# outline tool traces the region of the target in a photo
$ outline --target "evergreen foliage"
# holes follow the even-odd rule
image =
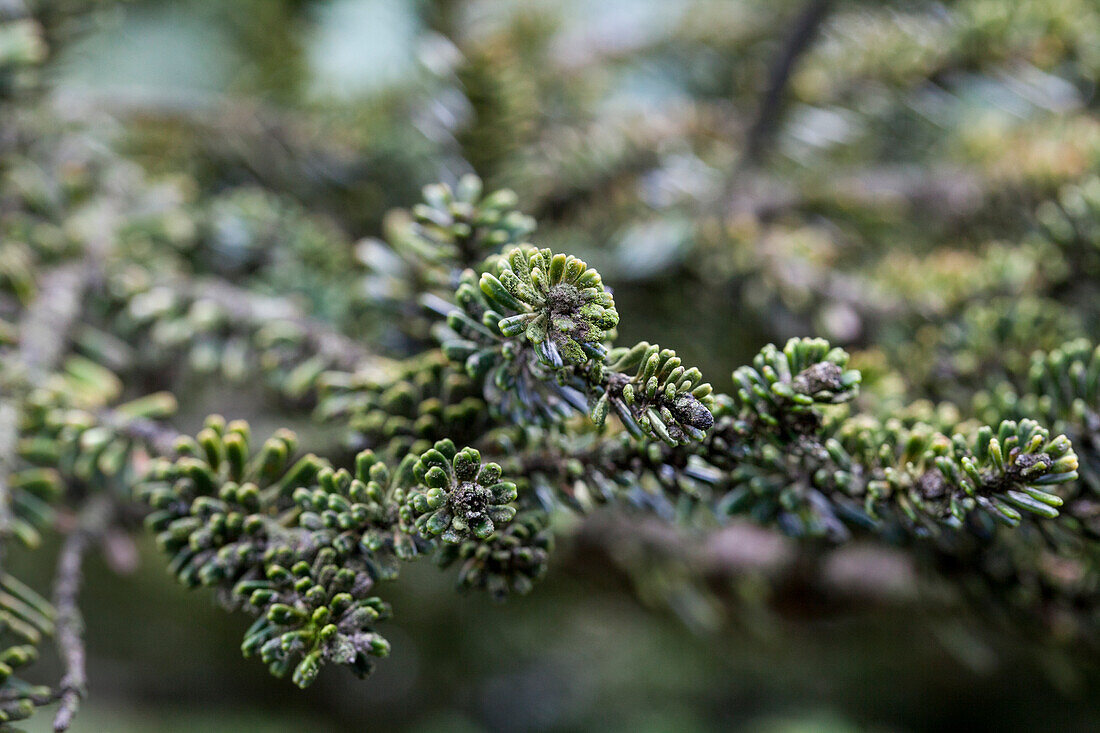
[[[383,172],[338,166],[342,152],[388,124],[348,111],[331,150],[299,149],[327,173],[253,171],[242,186],[237,163],[199,118],[182,125],[202,164],[167,177],[145,159],[158,151],[157,123],[129,123],[123,140],[59,109],[40,73],[98,2],[0,3],[0,111],[12,124],[0,137],[0,725],[59,703],[57,730],[66,729],[85,690],[77,594],[82,553],[138,514],[177,581],[252,619],[240,649],[303,688],[331,664],[365,677],[391,650],[384,631],[402,615],[384,599],[405,563],[428,557],[460,588],[502,599],[532,592],[588,515],[614,513],[638,528],[652,519],[702,537],[747,520],[795,539],[808,554],[856,540],[902,548],[928,577],[1051,637],[1092,649],[1100,635],[1100,361],[1095,279],[1100,273],[1100,133],[1092,97],[1048,127],[1042,116],[978,133],[959,123],[918,180],[880,164],[875,139],[894,124],[913,127],[913,146],[937,132],[913,117],[922,84],[957,88],[1027,68],[1076,100],[1100,83],[1100,15],[1078,2],[966,2],[931,13],[841,3],[784,84],[794,110],[768,143],[722,122],[757,99],[745,74],[769,56],[771,4],[756,4],[743,26],[690,22],[629,52],[653,62],[706,39],[743,50],[736,68],[715,56],[712,79],[678,78],[692,104],[647,121],[598,114],[609,105],[589,69],[615,67],[617,48],[563,51],[548,70],[549,44],[524,43],[554,28],[523,15],[488,34],[455,37],[456,66],[402,90],[411,98],[464,99],[465,127],[438,131],[440,165],[427,165],[411,147]],[[261,443],[236,415],[211,415],[193,437],[172,427],[178,409],[207,382],[231,385],[287,422]],[[68,536],[53,600],[7,571],[8,558],[55,532]],[[67,669],[58,684],[38,685],[27,672],[52,636]],[[651,315],[670,302],[679,353],[646,340],[621,342],[620,331],[668,341]],[[421,202],[392,200],[387,177],[449,180],[424,186]],[[843,122],[849,138],[827,143],[811,134],[813,115]],[[306,447],[293,430],[312,417],[334,440]],[[747,354],[770,339],[746,365],[727,364],[715,344]],[[779,187],[758,167],[769,155],[781,156]],[[732,329],[740,318],[765,324],[756,341]],[[964,167],[963,195],[949,189],[947,163]],[[360,211],[370,198],[411,209]],[[821,182],[811,165],[842,171]],[[856,104],[865,87],[881,104]]]

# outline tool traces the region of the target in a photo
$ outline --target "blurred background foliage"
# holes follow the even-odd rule
[[[851,350],[871,399],[886,408],[924,398],[925,420],[947,399],[945,425],[981,415],[974,393],[1026,371],[1030,353],[1081,336],[1099,338],[1100,212],[1100,9],[1094,0],[959,0],[955,2],[827,0],[434,0],[130,0],[76,15],[56,39],[8,26],[0,38],[0,68],[6,89],[20,86],[19,60],[54,50],[44,66],[49,105],[65,119],[91,121],[98,141],[143,166],[150,217],[122,235],[137,260],[171,248],[197,273],[214,272],[264,292],[295,298],[352,333],[378,335],[378,325],[355,308],[364,291],[377,298],[389,285],[372,243],[392,223],[385,212],[418,202],[422,185],[476,171],[490,188],[509,187],[539,224],[536,242],[584,257],[614,288],[626,344],[643,338],[673,347],[725,392],[729,373],[766,343],[813,333]],[[581,535],[558,554],[549,579],[532,594],[500,606],[441,587],[432,568],[414,567],[390,596],[403,622],[388,633],[397,653],[366,684],[332,673],[306,692],[293,691],[237,652],[243,620],[176,586],[145,542],[137,572],[119,577],[93,559],[85,593],[92,696],[74,731],[493,730],[711,731],[1095,730],[1100,724],[1100,676],[1093,659],[1025,637],[1005,637],[933,590],[916,603],[911,567],[892,555],[868,565],[856,546],[832,568],[847,593],[783,594],[750,572],[697,587],[680,579],[694,570],[633,542],[611,552]],[[181,427],[195,428],[208,411],[249,418],[260,434],[285,422],[279,403],[255,415],[256,396],[192,377]],[[45,583],[55,553],[10,559]],[[305,434],[310,446],[340,445],[321,427]]]

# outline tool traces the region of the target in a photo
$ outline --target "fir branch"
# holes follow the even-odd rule
[[[370,350],[325,323],[309,317],[287,299],[257,294],[234,286],[222,280],[200,278],[193,280],[182,280],[174,278],[163,285],[190,301],[200,300],[209,301],[224,312],[231,321],[239,325],[249,324],[253,329],[275,322],[285,322],[292,325],[303,334],[306,348],[310,354],[318,356],[337,369],[347,371],[368,368],[378,358]]]
[[[24,380],[32,386],[42,384],[64,355],[71,329],[78,315],[85,291],[99,275],[99,260],[107,250],[113,229],[112,216],[109,210],[102,210],[98,221],[92,222],[93,234],[88,241],[85,258],[55,268],[41,278],[35,299],[23,314],[18,327],[18,345],[15,353],[4,366],[5,373],[0,375],[5,380]],[[15,470],[16,448],[21,389],[12,388],[10,397],[0,399],[0,558],[3,557],[3,542],[11,531],[13,521],[9,481]]]
[[[12,519],[11,500],[8,484],[8,477],[14,469],[15,450],[18,437],[18,407],[14,402],[6,399],[0,399],[0,541],[6,539],[11,531]],[[4,551],[0,548],[0,561]]]
[[[253,453],[247,424],[213,417],[196,437],[178,440],[175,459],[160,458],[135,488],[135,496],[153,509],[146,520],[181,584],[218,588],[225,605],[247,610],[257,618],[241,645],[245,656],[259,655],[277,677],[292,671],[295,684],[307,687],[326,663],[344,664],[361,677],[371,673],[375,659],[389,654],[389,645],[375,626],[390,615],[389,606],[372,593],[376,582],[397,576],[396,560],[413,558],[438,548],[439,543],[458,544],[468,539],[488,541],[515,516],[515,485],[502,481],[499,465],[481,463],[475,450],[457,451],[451,441],[442,441],[419,457],[409,456],[392,472],[368,450],[357,455],[353,471],[334,468],[312,453],[293,461],[297,438],[288,431],[280,431]],[[529,564],[517,563],[515,573],[530,573]]]
[[[60,266],[43,277],[35,300],[24,314],[19,326],[19,337],[17,351],[5,368],[9,373],[7,380],[26,379],[32,383],[40,383],[56,365],[63,353],[71,324],[75,319],[84,287],[91,278],[89,267],[83,261]],[[9,397],[0,398],[0,542],[8,536],[12,526],[11,501],[8,486],[9,477],[15,470],[16,444],[18,437],[17,423],[20,411],[19,392],[13,386]]]
[[[19,326],[19,360],[32,381],[39,382],[58,364],[64,352],[71,327],[78,316],[83,294],[95,275],[95,264],[90,261],[79,261],[59,266],[48,273],[41,279],[35,301],[26,311]]]
[[[99,540],[106,530],[113,512],[113,502],[108,496],[96,495],[90,499],[78,516],[76,528],[69,533],[61,549],[55,578],[53,602],[57,613],[56,641],[65,671],[58,688],[60,704],[52,725],[55,731],[65,731],[70,727],[86,690],[85,650],[83,637],[84,621],[78,606],[78,598],[81,582],[83,558],[90,546]]]
[[[158,280],[147,277],[129,278],[126,273],[117,273],[109,306],[113,313],[109,328],[137,347],[123,350],[118,364],[125,370],[167,373],[188,367],[199,372],[220,372],[226,379],[238,383],[260,373],[267,385],[294,404],[310,404],[316,400],[322,376],[326,371],[384,380],[393,370],[393,364],[330,324],[307,315],[290,301],[251,292],[222,281],[200,278],[192,280],[180,277]],[[100,350],[98,344],[111,339],[91,332],[84,342],[89,351],[119,351],[109,345]]]
[[[817,34],[818,29],[830,9],[831,0],[809,0],[794,20],[785,41],[770,67],[768,83],[754,121],[748,131],[744,154],[746,163],[755,163],[765,155],[767,142],[774,136],[778,115],[783,99],[783,93],[799,59],[810,46]]]

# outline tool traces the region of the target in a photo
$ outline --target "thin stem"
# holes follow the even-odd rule
[[[18,409],[13,398],[0,401],[0,542],[10,533],[12,520],[10,500],[10,494],[7,484],[7,478],[13,467],[18,434]],[[0,563],[2,563],[2,554],[0,554]],[[0,545],[0,553],[2,553],[2,545]]]
[[[52,726],[56,732],[68,730],[86,692],[86,656],[83,635],[84,623],[77,604],[82,578],[83,559],[90,546],[102,537],[113,513],[113,503],[108,496],[100,494],[92,497],[81,511],[77,528],[68,535],[60,553],[54,587],[54,604],[57,612],[56,629],[56,642],[65,672],[59,684],[60,704]]]
[[[747,135],[745,154],[746,163],[754,163],[762,159],[772,138],[782,104],[785,90],[799,59],[810,46],[821,23],[828,13],[832,0],[810,0],[794,20],[791,31],[772,64],[767,85],[756,118]]]

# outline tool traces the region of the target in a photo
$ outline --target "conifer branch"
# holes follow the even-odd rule
[[[221,280],[203,278],[192,280],[174,278],[164,285],[187,300],[208,302],[224,312],[225,317],[239,327],[249,323],[254,329],[273,322],[283,322],[292,326],[303,335],[305,349],[338,370],[351,371],[367,368],[377,359],[376,355],[354,340],[335,330],[328,324],[305,315],[290,300],[252,293]]]
[[[80,512],[75,529],[67,536],[60,553],[55,578],[53,602],[56,612],[56,641],[65,671],[58,688],[60,703],[53,722],[53,730],[58,731],[68,730],[86,692],[87,681],[84,639],[84,621],[78,603],[84,557],[91,545],[98,541],[106,530],[112,513],[112,502],[109,497],[98,495],[91,498]]]
[[[93,231],[87,242],[84,259],[55,268],[42,277],[34,300],[24,313],[18,327],[18,341],[14,355],[6,357],[8,361],[0,371],[0,379],[7,381],[26,381],[33,386],[42,382],[58,364],[64,354],[72,326],[78,316],[84,294],[99,274],[100,259],[107,251],[113,229],[112,213],[105,210],[92,225]],[[16,445],[18,438],[17,422],[21,408],[18,391],[13,384],[10,397],[0,397],[0,567],[2,567],[3,542],[12,530],[11,496],[8,482],[15,469]]]
[[[768,82],[754,121],[749,129],[745,146],[745,160],[749,163],[757,162],[764,156],[766,143],[774,136],[778,115],[783,99],[783,94],[797,62],[815,38],[818,28],[830,9],[831,0],[810,0],[793,21],[787,37],[770,67]]]
[[[204,281],[134,292],[125,305],[138,328],[155,331],[186,312],[198,334],[216,319],[192,318],[198,302],[206,302],[245,335],[282,321],[296,333],[290,360],[320,360],[303,384],[320,389],[319,414],[354,422],[402,419],[374,432],[383,454],[363,451],[343,469],[312,453],[296,459],[297,439],[283,430],[253,450],[248,424],[212,417],[194,438],[178,436],[158,422],[175,408],[171,396],[157,395],[90,411],[64,391],[40,390],[27,405],[25,438],[62,477],[113,484],[151,510],[146,520],[181,584],[214,588],[223,604],[255,617],[241,648],[304,688],[331,662],[365,676],[390,649],[377,627],[393,613],[374,588],[397,577],[400,562],[430,555],[443,567],[458,566],[458,585],[501,597],[528,592],[545,571],[553,545],[550,514],[562,510],[590,513],[600,504],[622,502],[664,517],[700,515],[721,523],[739,513],[793,536],[844,542],[857,533],[934,540],[990,519],[1012,526],[1059,517],[1059,485],[1075,480],[1078,461],[1069,441],[1025,419],[949,436],[922,425],[900,426],[848,415],[862,379],[844,352],[819,339],[792,339],[781,349],[771,345],[733,375],[736,395],[719,394],[672,351],[642,341],[631,347],[612,346],[620,314],[599,273],[575,257],[513,241],[527,225],[499,214],[514,203],[468,184],[457,193],[431,188],[434,207],[416,209],[420,228],[406,231],[404,254],[427,272],[425,296],[447,364],[427,356],[395,368],[280,302]],[[80,697],[79,640],[74,638],[73,565],[90,540],[87,532],[73,537],[57,594],[62,646],[72,668],[62,691],[61,723],[66,723]],[[484,448],[458,448],[447,434],[470,411],[489,412],[491,422],[464,424]],[[448,302],[440,274],[465,265],[472,243],[489,250],[482,261],[461,273]],[[92,385],[109,383],[110,376],[87,364],[72,375]],[[155,458],[147,472],[132,472],[138,447]],[[500,234],[474,239],[472,221]],[[62,416],[51,408],[73,402]]]
[[[765,28],[780,12],[762,6],[749,23],[698,7],[669,25],[588,53],[553,44],[553,8],[482,35],[455,12],[442,24],[459,35],[429,70],[379,96],[381,113],[351,104],[326,121],[223,97],[181,98],[151,110],[124,102],[124,148],[162,167],[190,155],[198,176],[146,173],[81,117],[94,105],[27,102],[36,67],[63,35],[55,21],[92,3],[18,4],[18,28],[0,6],[0,77],[0,102],[16,123],[0,132],[0,237],[0,554],[16,539],[32,548],[51,527],[64,535],[51,604],[8,572],[0,572],[0,725],[59,702],[55,730],[69,727],[87,687],[79,598],[83,559],[121,512],[143,518],[174,578],[251,620],[240,650],[304,688],[332,665],[365,677],[392,650],[383,633],[402,613],[385,600],[406,563],[431,559],[459,589],[502,599],[536,590],[563,535],[606,550],[640,592],[692,620],[692,592],[750,575],[809,597],[849,592],[831,561],[849,550],[885,553],[888,577],[867,572],[861,595],[904,595],[928,577],[998,611],[1014,610],[1073,641],[1095,639],[1100,555],[1100,350],[1080,336],[1094,313],[1091,284],[1070,281],[1097,269],[1100,186],[1090,169],[1100,137],[1080,92],[1096,77],[1065,10],[1035,3],[1025,21],[1041,29],[988,63],[1004,19],[980,2],[914,22],[897,66],[884,63],[883,23],[895,10],[866,7],[828,17],[829,37],[813,42],[834,3],[810,0],[783,31]],[[795,338],[766,345],[748,364],[705,375],[667,345],[695,334],[645,332],[636,344],[619,339],[658,311],[630,312],[642,292],[679,317],[706,316],[713,299],[744,318],[783,312],[862,348],[852,355],[822,339]],[[257,441],[246,422],[210,415],[196,435],[182,435],[168,424],[178,402],[168,391],[210,381],[223,388],[262,380],[290,425],[309,409],[332,445],[303,446],[290,428]],[[1008,91],[1042,116],[948,131],[970,82],[944,76],[953,67]],[[750,338],[741,328],[692,344],[694,354],[812,329],[763,318]],[[56,689],[31,685],[21,676],[53,634],[65,672]],[[885,127],[945,136],[946,143],[914,163],[909,147],[873,144]],[[607,115],[640,72],[665,111]],[[412,182],[443,168],[450,183],[426,186],[421,203],[381,216]],[[776,125],[786,95],[796,94],[811,124]],[[792,155],[772,173],[751,170],[775,143]],[[184,143],[166,151],[158,135],[183,120]],[[419,106],[415,122],[387,136],[389,117]],[[917,94],[930,80],[951,92],[930,106]],[[1062,88],[1063,108],[1042,102],[1039,88]],[[487,189],[472,167],[519,191]],[[1034,220],[1019,216],[1017,199],[1039,202]],[[874,90],[876,104],[851,103],[861,84]],[[80,500],[78,526],[57,522]],[[763,91],[753,77],[774,52]],[[838,56],[836,37],[855,48]]]

